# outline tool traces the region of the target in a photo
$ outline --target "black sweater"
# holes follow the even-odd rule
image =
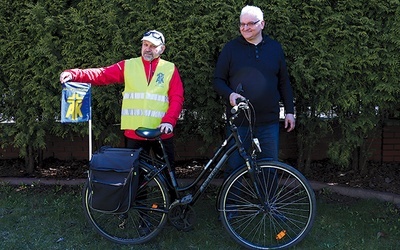
[[[229,96],[232,92],[236,92],[249,99],[255,108],[256,116],[256,125],[271,124],[279,121],[279,102],[282,101],[285,108],[285,113],[294,113],[293,92],[291,87],[283,50],[280,44],[264,34],[262,42],[257,45],[249,43],[241,36],[227,43],[222,50],[219,56],[215,71],[213,86],[216,92],[224,98],[227,102],[227,115],[230,116],[231,105],[229,103]],[[242,122],[242,119],[238,119],[237,123]],[[240,93],[240,85],[242,89]]]

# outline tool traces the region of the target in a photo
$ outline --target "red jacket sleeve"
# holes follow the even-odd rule
[[[124,83],[124,71],[125,61],[121,61],[115,64],[105,67],[98,68],[80,69],[70,69],[65,71],[72,73],[72,81],[90,83],[94,85],[104,85],[116,83]]]
[[[177,68],[175,66],[175,69],[173,75],[171,79],[169,88],[168,93],[169,105],[168,109],[161,122],[164,123],[164,122],[169,123],[175,126],[182,110],[184,99],[184,90],[183,85]]]

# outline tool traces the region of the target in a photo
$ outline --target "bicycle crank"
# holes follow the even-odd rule
[[[195,212],[191,206],[190,205],[178,202],[174,202],[171,206],[168,213],[168,217],[170,222],[173,226],[179,230],[185,231],[190,231],[194,226],[196,220],[196,216]]]

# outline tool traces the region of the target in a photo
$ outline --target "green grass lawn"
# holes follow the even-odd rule
[[[215,192],[209,191],[194,208],[197,215],[197,221],[194,230],[187,232],[181,232],[169,225],[165,227],[161,234],[150,243],[138,246],[125,246],[112,243],[99,236],[86,221],[81,206],[81,187],[51,186],[12,186],[0,184],[0,249],[164,249],[241,249],[227,234],[218,220],[215,208]],[[316,221],[310,234],[294,249],[358,249],[362,250],[369,249],[400,249],[400,213],[398,208],[392,204],[373,200],[362,200],[326,193],[317,195],[318,204]]]

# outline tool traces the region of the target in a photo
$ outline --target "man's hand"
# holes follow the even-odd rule
[[[295,119],[293,114],[286,114],[285,119],[285,129],[287,129],[287,132],[292,132],[290,131],[294,130],[295,126]]]
[[[168,123],[162,123],[157,127],[160,128],[160,131],[166,134],[169,134],[173,132],[173,128],[172,124]]]
[[[239,99],[246,99],[243,96],[237,93],[234,92],[230,94],[229,99],[231,106],[235,106],[237,105],[236,100]]]
[[[62,84],[72,80],[72,74],[69,72],[62,72],[60,75],[60,81]]]

